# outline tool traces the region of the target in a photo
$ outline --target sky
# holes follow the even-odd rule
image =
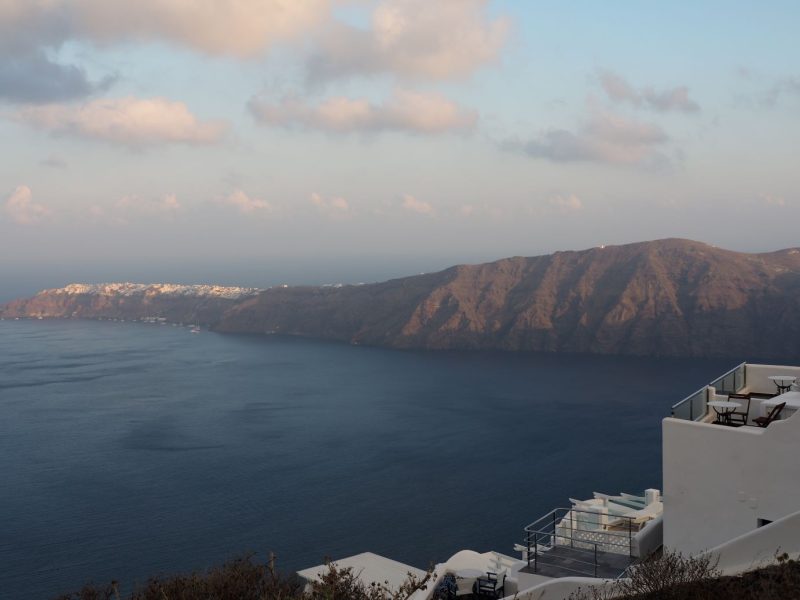
[[[0,0],[0,276],[61,279],[212,279],[254,285],[261,283],[377,279],[468,262],[670,237],[685,237],[740,251],[766,251],[800,245],[800,180],[797,176],[800,129],[800,50],[796,35],[800,6],[796,2],[445,0]]]

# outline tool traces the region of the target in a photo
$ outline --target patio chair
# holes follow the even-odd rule
[[[433,600],[454,600],[457,596],[457,588],[456,577],[452,574],[447,573],[442,579],[436,588],[433,595]]]
[[[747,401],[744,410],[735,410],[729,413],[729,418],[732,423],[739,423],[742,425],[746,425],[748,421],[751,399],[750,394],[731,393],[728,397],[728,401]]]
[[[786,404],[786,402],[783,402],[773,407],[768,416],[761,416],[754,419],[754,423],[760,427],[766,427],[780,416],[781,411],[782,411]]]
[[[497,599],[504,597],[504,584],[506,575],[506,571],[504,570],[497,573],[488,572],[486,577],[481,577],[477,579],[476,588],[477,595],[486,596]]]

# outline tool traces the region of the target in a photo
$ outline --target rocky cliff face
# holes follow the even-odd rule
[[[165,316],[184,315],[202,310],[206,321],[219,331],[292,334],[398,348],[535,350],[649,355],[759,357],[790,357],[800,355],[800,249],[791,249],[765,254],[741,254],[686,240],[664,240],[529,258],[515,257],[481,265],[462,265],[436,273],[359,286],[274,288],[230,298],[187,302],[186,298],[164,302]],[[131,308],[118,298],[80,297],[66,300],[52,290],[5,307],[5,316],[107,316],[109,304],[120,314]],[[154,298],[147,309],[154,310]]]

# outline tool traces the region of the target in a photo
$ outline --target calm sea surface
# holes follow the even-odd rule
[[[189,333],[187,329],[168,326],[79,321],[2,321],[0,333],[0,598],[48,598],[89,581],[141,581],[151,574],[199,569],[249,551],[276,553],[283,569],[296,569],[368,550],[422,567],[462,549],[511,551],[526,524],[572,497],[587,497],[595,490],[636,492],[661,484],[660,421],[673,403],[731,366],[730,361],[674,360],[530,354],[402,352],[292,339]]]

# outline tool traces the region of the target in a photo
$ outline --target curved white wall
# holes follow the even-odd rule
[[[776,562],[776,554],[785,552],[792,558],[800,557],[800,510],[770,524],[740,536],[702,554],[702,556],[710,556],[716,561],[718,569],[724,574],[737,574]]]

